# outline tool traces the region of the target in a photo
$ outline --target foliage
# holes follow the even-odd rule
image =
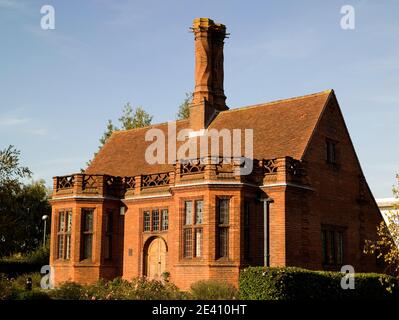
[[[118,119],[121,125],[121,130],[127,130],[149,126],[151,124],[153,117],[148,114],[143,108],[139,106],[133,110],[129,102],[124,106],[123,113],[123,115]]]
[[[377,255],[377,259],[381,259],[384,263],[386,267],[385,272],[399,277],[399,206],[397,206],[385,215],[385,222],[383,219],[377,227],[377,240],[366,240],[364,249],[364,253],[373,255]],[[399,199],[399,175],[396,175],[398,186],[393,188],[393,193],[396,199]]]
[[[100,141],[100,148],[105,144],[108,139],[109,139],[113,132],[118,130],[118,128],[113,125],[112,120],[109,119],[107,125],[106,131],[104,132],[102,137],[101,137],[99,141]]]
[[[36,272],[40,272],[42,266],[49,264],[49,255],[50,251],[49,240],[48,240],[45,247],[41,245],[34,250],[24,255],[19,254],[9,257],[0,259],[0,273],[5,273],[10,277],[14,277],[28,273]]]
[[[32,280],[32,288],[35,289],[39,289],[40,287],[40,282],[42,278],[42,275],[38,272],[34,272],[32,273],[28,273],[22,274],[18,276],[15,278],[11,278],[12,283],[14,287],[15,288],[21,290],[25,290],[25,286],[27,278],[31,278]]]
[[[170,274],[170,272],[166,271],[165,270],[162,274],[162,277],[165,282],[169,282]]]
[[[16,278],[9,278],[4,274],[0,274],[0,300],[41,300],[45,299],[46,300],[50,298],[47,291],[42,290],[40,287],[40,283],[41,277],[40,273],[33,273],[29,274],[25,274],[21,275]],[[25,284],[28,277],[32,279],[32,290],[26,290]]]
[[[294,267],[280,268],[250,267],[241,271],[240,278],[240,298],[251,300],[336,300],[359,299],[399,299],[399,282],[396,278],[386,275],[370,273],[359,273],[355,274],[355,289],[350,289],[344,290],[341,286],[341,281],[343,274],[339,272],[313,271]],[[393,288],[391,292],[386,289],[389,287]]]
[[[79,300],[83,299],[84,295],[84,288],[83,286],[79,284],[74,282],[69,281],[62,284],[57,288],[52,290],[50,294],[53,299],[62,300]]]
[[[43,265],[42,263],[33,263],[22,259],[8,258],[6,259],[1,259],[0,262],[0,273],[4,273],[10,277],[16,277],[23,274],[36,272],[40,272],[40,270]]]
[[[199,300],[229,300],[238,299],[239,294],[237,289],[232,285],[228,283],[223,283],[218,281],[212,280],[201,280],[191,285],[191,289],[190,294],[192,299]]]
[[[43,226],[42,215],[51,215],[51,208],[49,202],[49,192],[45,185],[45,182],[43,180],[24,185],[18,183],[4,184],[0,189],[0,258],[17,252],[26,253],[35,249],[42,243],[43,231]],[[48,234],[50,230],[50,223],[47,223],[47,228],[46,233]]]
[[[84,285],[73,282],[65,282],[55,289],[49,290],[40,290],[41,275],[37,273],[33,274],[25,274],[11,280],[4,275],[0,274],[0,299],[45,299],[49,298],[60,300],[180,300],[185,299],[208,300],[228,300],[233,299],[262,300],[345,300],[361,299],[399,300],[399,280],[391,276],[371,273],[363,273],[355,274],[355,290],[349,289],[345,290],[341,288],[342,273],[338,272],[312,271],[295,267],[281,268],[249,267],[240,273],[240,292],[232,285],[212,280],[200,281],[192,285],[190,292],[182,292],[172,283],[148,279],[141,277],[129,281],[119,278],[109,281],[102,279],[93,284]],[[25,290],[25,282],[27,277],[31,277],[33,281],[32,292]],[[387,287],[391,287],[391,292],[387,291]]]
[[[44,290],[40,289],[41,274],[39,273],[21,275],[16,278],[9,278],[4,274],[0,274],[0,300],[42,299],[71,300],[169,300],[186,299],[187,295],[179,290],[174,284],[155,280],[148,280],[142,277],[133,279],[131,282],[120,278],[116,278],[112,281],[108,281],[101,279],[94,284],[84,285],[69,281],[62,283],[59,287],[49,290]],[[32,278],[32,291],[26,290],[25,285],[27,277]]]
[[[41,245],[40,245],[35,249],[32,251],[27,253],[22,259],[32,264],[39,265],[47,265],[49,264],[50,250],[50,239],[48,239],[45,246]]]
[[[22,166],[21,167],[19,163],[20,159],[20,151],[16,149],[13,145],[9,145],[8,147],[3,150],[0,150],[0,188],[3,188],[3,185],[8,183],[17,182],[21,178],[29,178],[32,173],[27,167]]]
[[[118,119],[121,126],[118,128],[117,126],[113,125],[112,120],[108,120],[107,128],[103,135],[100,139],[100,148],[105,144],[114,131],[127,130],[144,127],[150,125],[153,117],[148,114],[143,108],[139,106],[133,109],[129,102],[124,105],[122,116]]]
[[[151,124],[153,117],[149,114],[141,107],[139,106],[133,109],[130,103],[128,101],[124,106],[122,116],[118,119],[120,124],[120,128],[119,128],[113,124],[112,120],[108,120],[107,126],[105,131],[99,140],[100,143],[99,150],[102,148],[111,136],[113,132],[121,130],[127,130],[149,126]],[[88,167],[91,163],[91,160],[87,162]],[[93,154],[96,156],[97,152]]]
[[[186,93],[186,97],[182,103],[179,107],[177,115],[176,114],[177,120],[185,119],[189,118],[189,111],[190,103],[192,102],[193,94],[192,92],[188,92],[190,93]]]
[[[0,273],[0,300],[2,300],[11,299],[11,298],[14,294],[12,284],[4,273]]]
[[[166,300],[181,299],[185,298],[184,293],[180,292],[176,286],[170,283],[165,283],[161,281],[154,280],[150,280],[141,277],[128,281],[120,278],[116,278],[112,281],[108,281],[101,279],[94,284],[86,285],[82,285],[72,282],[66,282],[52,291],[51,295],[54,299],[75,300]]]
[[[47,300],[51,299],[51,298],[46,291],[39,289],[33,289],[35,290],[27,291],[22,291],[17,295],[16,300]]]
[[[43,180],[24,184],[20,181],[30,177],[32,173],[28,168],[20,165],[20,152],[11,145],[0,152],[0,258],[17,252],[26,253],[36,248],[41,241],[43,234],[43,226],[42,215],[46,214],[49,215],[51,211],[49,203],[49,192]],[[47,228],[48,233],[50,228]]]
[[[151,300],[172,300],[181,299],[185,297],[174,284],[169,282],[164,282],[157,280],[149,280],[145,278],[141,277],[140,278],[136,278],[131,282],[131,286],[133,290],[132,294],[128,296],[128,299]]]

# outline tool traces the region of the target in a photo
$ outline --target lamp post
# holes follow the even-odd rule
[[[48,218],[48,215],[44,215],[43,214],[42,219],[44,222],[43,240],[43,247],[45,247],[46,243],[46,222]]]

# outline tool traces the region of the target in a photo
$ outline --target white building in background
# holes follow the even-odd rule
[[[390,198],[382,198],[376,199],[377,204],[388,227],[389,229],[389,223],[387,220],[387,216],[388,216],[390,212],[395,211],[399,213],[399,199],[397,198],[392,197]],[[399,239],[397,239],[396,243],[399,248]]]
[[[388,198],[377,198],[376,201],[379,208],[385,220],[388,213],[396,208],[399,212],[399,199],[397,198],[392,197]]]

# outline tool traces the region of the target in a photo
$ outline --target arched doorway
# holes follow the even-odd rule
[[[150,239],[144,249],[144,275],[151,279],[155,279],[159,280],[162,279],[162,275],[166,270],[166,260],[167,248],[165,242],[162,238],[158,237],[153,237],[155,238]]]

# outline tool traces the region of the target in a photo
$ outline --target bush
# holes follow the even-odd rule
[[[45,265],[49,265],[50,250],[50,246],[49,241],[47,241],[46,246],[40,246],[33,251],[27,254],[23,257],[23,260],[31,264],[36,265],[41,265],[41,266]]]
[[[191,298],[197,300],[230,300],[237,299],[239,295],[237,289],[233,285],[226,283],[219,282],[214,280],[201,280],[191,285]]]
[[[45,246],[39,246],[33,251],[23,255],[19,254],[12,256],[0,259],[0,273],[4,273],[11,277],[16,277],[19,275],[29,273],[40,272],[42,266],[49,264],[49,242],[47,242]]]
[[[40,272],[42,265],[49,265],[49,247],[48,243],[45,247],[41,246],[35,250],[27,254],[22,256],[18,255],[11,257],[0,259],[0,273],[4,273],[11,277],[16,277],[22,274],[32,273],[36,272]]]
[[[13,289],[11,281],[10,282],[6,275],[1,273],[0,276],[0,300],[5,300],[10,299],[13,295]]]
[[[31,274],[24,274],[15,278],[9,278],[4,274],[0,274],[0,300],[41,300],[50,298],[45,291],[41,290],[40,285],[41,275],[38,273]],[[29,276],[32,280],[32,290],[26,290],[26,280]]]
[[[2,273],[6,274],[10,277],[16,277],[19,275],[29,273],[40,272],[40,270],[42,266],[42,264],[32,263],[28,261],[24,260],[5,259],[1,259],[3,260],[0,260],[0,273]]]
[[[42,276],[41,274],[37,272],[38,273],[33,273],[23,274],[18,276],[14,279],[12,279],[12,283],[13,287],[19,290],[25,290],[26,282],[27,278],[31,278],[32,280],[32,287],[33,289],[37,288],[37,289],[41,288],[40,283]]]
[[[50,298],[50,296],[45,291],[38,289],[34,289],[36,290],[26,291],[22,291],[17,295],[16,300],[49,300]]]
[[[369,273],[361,273],[355,274],[355,290],[349,289],[345,290],[341,288],[341,281],[343,274],[339,272],[312,271],[295,267],[279,268],[250,267],[242,271],[240,275],[240,298],[252,300],[332,300],[355,299],[399,299],[399,280],[395,278],[385,275]],[[388,291],[390,287],[392,292]]]
[[[155,280],[148,280],[144,278],[135,278],[131,282],[116,277],[113,281],[108,281],[101,279],[94,284],[86,285],[82,285],[72,282],[66,282],[56,289],[52,290],[51,295],[54,299],[73,300],[78,300],[82,299],[87,300],[163,300],[184,299],[185,295],[173,284]]]
[[[62,300],[79,300],[84,298],[84,287],[81,285],[77,283],[68,281],[70,282],[65,282],[62,284],[57,288],[50,291],[50,296],[55,299]]]
[[[102,279],[93,284],[89,285],[84,288],[83,299],[98,300],[121,300],[126,299],[129,294],[131,290],[131,286],[129,282],[120,278],[116,278],[111,281],[106,281]]]
[[[156,280],[149,280],[143,277],[133,279],[131,284],[133,289],[134,289],[131,295],[129,295],[128,299],[149,300],[176,300],[185,298],[184,294],[172,283],[168,282],[164,282]]]

